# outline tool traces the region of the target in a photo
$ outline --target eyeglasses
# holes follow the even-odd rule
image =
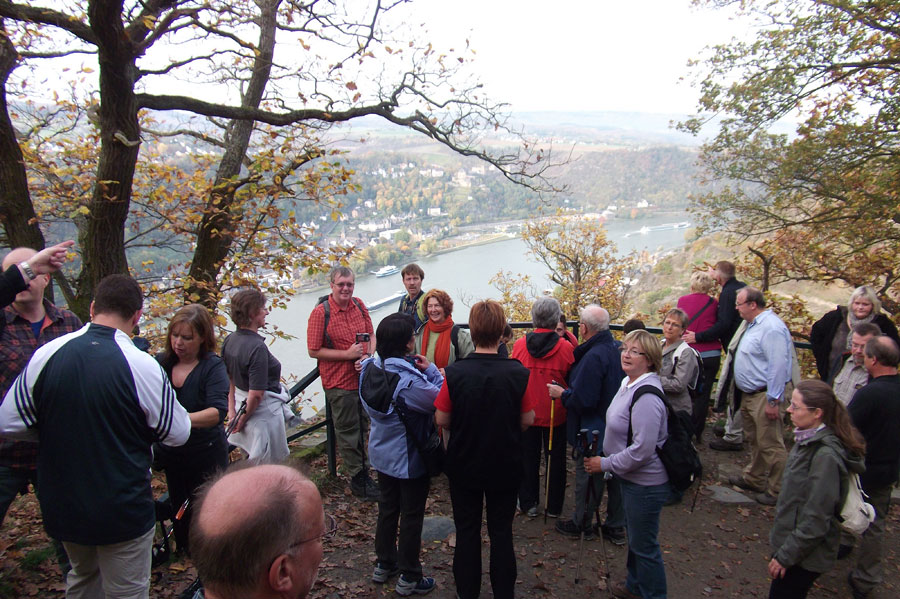
[[[318,535],[295,542],[288,547],[289,550],[305,543],[321,539],[325,540],[333,538],[336,534],[338,526],[336,520],[333,515],[326,514],[325,516],[327,523],[326,531]]]
[[[743,301],[745,302],[736,302],[735,305],[736,307],[748,304],[754,302],[747,301]]]
[[[627,349],[624,347],[620,347],[620,353],[633,357],[638,356],[646,356],[646,353],[645,353],[633,348]]]
[[[809,408],[811,407],[797,405],[793,403],[789,403],[789,409],[794,410],[804,409],[808,411],[814,410],[819,408]]]

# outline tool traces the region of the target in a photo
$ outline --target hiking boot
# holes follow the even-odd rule
[[[636,594],[630,591],[624,581],[612,582],[610,585],[610,591],[613,596],[620,599],[642,599],[641,595]]]
[[[373,582],[381,584],[387,582],[387,580],[399,574],[399,568],[395,566],[387,566],[380,563],[376,563],[373,572],[371,580]]]
[[[600,533],[602,534],[603,538],[609,541],[616,546],[621,546],[626,544],[627,540],[626,529],[623,527],[612,527],[604,524],[599,527]]]
[[[434,578],[428,577],[422,577],[419,581],[413,582],[407,581],[403,575],[399,576],[395,590],[398,595],[405,596],[409,596],[413,594],[422,595],[426,594],[432,591],[436,586]]]
[[[728,483],[743,490],[748,491],[759,494],[764,492],[764,490],[753,486],[746,482],[743,475],[733,475],[728,478]]]
[[[741,451],[743,448],[743,444],[730,442],[717,438],[710,441],[708,445],[709,448],[718,451]]]
[[[367,470],[362,470],[351,478],[350,485],[351,491],[353,495],[359,497],[365,501],[378,501],[380,495],[380,491],[377,485],[369,476]]]
[[[766,491],[767,492],[755,493],[754,499],[759,503],[763,505],[770,506],[775,506],[777,503],[777,497],[770,494]]]
[[[858,588],[854,582],[852,575],[852,572],[849,572],[847,578],[847,582],[850,588],[852,593],[853,599],[866,599],[870,596],[870,592],[866,592]]]
[[[580,538],[583,531],[585,540],[592,540],[594,537],[594,531],[590,528],[584,529],[584,530],[571,520],[561,520],[556,523],[555,527],[556,531],[566,536],[576,538]]]

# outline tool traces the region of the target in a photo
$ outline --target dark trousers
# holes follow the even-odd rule
[[[701,391],[692,401],[692,418],[695,437],[699,440],[705,427],[707,417],[711,398],[711,393],[715,377],[719,369],[721,360],[720,356],[713,357],[703,357],[702,362],[705,382]]]
[[[34,487],[36,496],[39,492],[36,469],[21,469],[4,466],[0,466],[0,525],[2,525],[9,507],[19,493],[25,495],[28,491],[29,481]],[[68,557],[61,542],[55,539],[50,539],[56,554],[57,561],[64,579],[71,568]]]
[[[170,503],[174,514],[178,512],[185,500],[193,497],[196,489],[211,476],[228,465],[227,447],[224,440],[196,448],[189,452],[179,452],[175,455],[166,454],[161,461],[165,471]],[[189,554],[189,533],[193,507],[189,505],[182,518],[173,522],[174,534],[177,550]]]
[[[377,562],[383,567],[398,566],[406,581],[419,581],[422,577],[422,568],[420,560],[421,540],[426,501],[430,486],[430,480],[427,476],[414,479],[399,479],[378,471],[380,494],[378,516],[375,534],[375,549]]]
[[[459,599],[474,599],[479,596],[481,585],[481,538],[482,510],[485,505],[488,534],[490,539],[490,580],[495,599],[513,599],[517,573],[516,560],[513,545],[512,524],[515,513],[517,489],[482,489],[463,486],[459,480],[450,478],[450,492],[457,538],[453,561],[453,570]]]
[[[545,460],[549,460],[550,475],[549,480],[549,497],[545,498],[547,512],[558,515],[562,513],[566,486],[566,425],[564,423],[553,428],[553,450],[548,450],[550,427],[532,426],[522,434],[524,474],[518,495],[520,509],[526,512],[529,508],[539,505],[540,491],[540,477],[542,466],[542,453]]]
[[[805,599],[814,582],[820,575],[820,573],[808,571],[799,566],[794,566],[787,569],[783,578],[773,580],[770,588],[769,599]]]

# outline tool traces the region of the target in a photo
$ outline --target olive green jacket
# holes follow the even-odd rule
[[[832,430],[826,426],[808,440],[794,445],[787,459],[770,539],[774,551],[773,556],[781,565],[787,568],[798,565],[808,571],[823,573],[835,564],[840,537],[837,516],[847,491],[848,472],[864,472],[865,468],[862,457],[849,454]]]

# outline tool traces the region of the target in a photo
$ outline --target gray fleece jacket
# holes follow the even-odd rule
[[[865,468],[863,459],[847,451],[831,429],[825,426],[808,440],[795,444],[788,456],[770,538],[774,558],[784,567],[800,566],[809,571],[823,573],[835,564],[840,537],[839,523],[836,518],[847,490],[848,472],[863,472]]]

